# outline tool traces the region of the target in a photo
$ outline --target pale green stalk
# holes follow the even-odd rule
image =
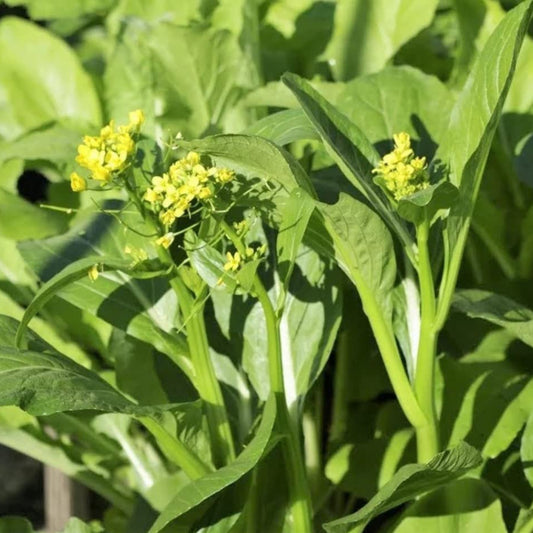
[[[293,520],[293,529],[299,533],[313,533],[311,493],[310,493],[300,436],[300,431],[291,418],[288,408],[285,393],[279,325],[280,320],[275,311],[269,296],[260,278],[256,275],[254,285],[254,291],[263,309],[266,325],[268,344],[268,357],[270,384],[271,392],[275,397],[277,409],[277,426],[284,437],[281,443],[283,456],[287,470],[287,478],[289,491],[291,499],[291,512]],[[245,246],[232,227],[221,219],[220,223],[224,231],[231,240],[241,255],[245,255]]]
[[[418,271],[420,287],[421,311],[420,337],[418,349],[415,377],[415,390],[418,400],[427,420],[427,425],[415,427],[417,440],[418,462],[427,462],[439,452],[438,429],[435,408],[435,370],[437,334],[435,330],[435,317],[436,307],[435,292],[428,244],[429,232],[429,222],[425,216],[423,221],[417,227],[418,255]]]

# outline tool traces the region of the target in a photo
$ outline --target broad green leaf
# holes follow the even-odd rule
[[[238,173],[253,178],[260,178],[269,182],[273,182],[289,192],[296,187],[300,187],[314,197],[314,190],[307,175],[296,159],[288,152],[269,141],[259,137],[243,135],[218,135],[199,140],[191,141],[182,141],[178,144],[189,150],[193,150],[210,156],[216,166],[226,166],[234,170]]]
[[[462,440],[466,440],[480,450],[484,457],[495,458],[509,447],[524,425],[533,406],[533,380],[524,372],[518,371],[505,361],[491,362],[476,362],[475,357],[480,354],[472,354],[458,362],[450,357],[440,358],[440,367],[445,385],[442,398],[441,429],[442,441],[452,447]]]
[[[63,336],[54,326],[50,321],[38,317],[33,320],[32,327],[33,331],[27,328],[25,332],[22,346],[23,348],[37,351],[48,350],[56,351],[65,355],[77,363],[88,368],[92,366],[92,358],[75,342]],[[16,348],[15,342],[17,330],[25,311],[25,309],[12,300],[6,295],[0,292],[0,307],[4,314],[0,314],[0,345]]]
[[[70,19],[83,16],[98,15],[104,13],[114,6],[117,0],[51,0],[44,2],[37,0],[6,0],[6,5],[17,6],[24,6],[28,11],[31,18],[35,20],[64,19]]]
[[[15,138],[27,131],[59,118],[68,118],[86,123],[97,125],[101,123],[100,104],[90,78],[83,70],[74,52],[62,41],[46,30],[30,22],[9,16],[0,22],[0,46],[2,53],[0,60],[0,136],[9,139]]]
[[[460,43],[457,57],[455,61],[454,70],[452,75],[452,79],[455,85],[462,85],[475,61],[490,35],[503,17],[505,12],[501,5],[497,2],[489,0],[453,0],[453,5],[457,19],[460,39]]]
[[[115,363],[116,381],[119,389],[143,405],[153,405],[191,401],[197,399],[197,394],[191,384],[179,369],[164,355],[158,352],[152,345],[140,341],[119,330],[114,328],[109,344],[109,352]]]
[[[347,80],[362,74],[381,70],[400,48],[405,43],[430,24],[438,4],[438,0],[376,0],[369,2],[362,0],[339,0],[336,7],[334,29],[329,46],[325,53],[337,80]]]
[[[333,258],[356,286],[371,291],[386,316],[390,317],[392,310],[391,294],[396,275],[396,263],[391,234],[378,215],[363,203],[341,192],[337,204],[316,203],[321,216],[314,220],[322,225],[311,223],[309,239],[314,242],[317,250]]]
[[[80,144],[82,135],[80,128],[76,128],[59,123],[52,123],[29,132],[16,139],[7,142],[0,142],[0,160],[20,159],[32,161],[41,160],[54,163],[67,174],[68,170],[74,167],[74,159],[76,155],[76,148]]]
[[[409,506],[400,519],[398,524],[394,529],[394,533],[418,533],[422,531],[429,533],[453,532],[458,533],[477,533],[483,531],[494,533],[508,533],[502,514],[502,504],[487,483],[481,480],[473,479],[463,479],[454,482],[436,491],[424,496],[417,502]]]
[[[298,399],[305,395],[320,374],[329,357],[340,321],[342,306],[335,275],[319,255],[305,245],[299,251],[281,319],[280,330],[287,400],[291,406],[295,406]],[[212,297],[215,316],[213,321],[217,326],[217,335],[212,335],[214,349],[231,357],[239,357],[242,353],[242,365],[260,398],[265,400],[269,393],[269,384],[265,377],[268,373],[266,326],[262,307],[253,297],[236,295],[232,296],[222,292],[213,292]],[[273,280],[266,275],[263,280],[274,305],[279,299],[281,283],[277,274]]]
[[[256,122],[244,130],[242,134],[262,137],[271,141],[279,146],[283,146],[299,140],[315,139],[319,138],[315,129],[300,109],[289,109],[272,114]]]
[[[391,479],[401,464],[406,463],[405,457],[409,444],[413,442],[413,430],[405,427],[389,437],[382,437],[355,444],[345,444],[329,459],[326,465],[325,474],[332,483],[353,495],[368,500],[387,482]]]
[[[524,470],[524,474],[529,482],[533,487],[533,417],[530,413],[521,439],[520,455]]]
[[[23,518],[7,516],[0,518],[0,533],[34,533],[34,529],[29,521]]]
[[[161,21],[150,27],[135,19],[131,19],[120,33],[117,45],[108,63],[104,79],[110,116],[124,120],[130,110],[140,107],[146,111],[147,121],[143,131],[154,137],[169,132],[180,132],[186,137],[193,137],[221,131],[226,112],[232,107],[240,93],[238,85],[241,69],[242,53],[234,36],[227,31],[219,31],[174,25]]]
[[[456,293],[453,303],[453,308],[463,313],[472,318],[481,318],[506,329],[523,342],[530,346],[533,346],[533,311],[526,307],[504,296],[498,295],[487,291],[472,289],[470,290],[461,290]]]
[[[178,25],[185,26],[200,15],[201,0],[187,0],[187,2],[176,2],[173,0],[151,0],[149,3],[142,0],[119,0],[116,7],[111,13],[106,21],[112,32],[117,32],[122,21],[128,18],[133,17],[140,19],[149,23],[156,23],[162,20]]]
[[[412,238],[408,233],[403,223],[389,206],[385,197],[372,180],[372,170],[379,162],[379,154],[366,136],[360,129],[316,92],[306,81],[292,74],[285,74],[283,80],[296,95],[307,116],[317,130],[329,154],[353,185],[366,196],[372,205],[395,232],[406,246],[409,254],[412,246]]]
[[[149,533],[157,533],[161,531],[169,531],[172,523],[182,533],[193,531],[192,527],[199,518],[197,509],[203,514],[214,504],[217,496],[223,495],[223,491],[230,488],[250,472],[267,452],[268,446],[272,438],[272,434],[276,413],[274,401],[270,400],[265,407],[260,425],[255,436],[233,463],[195,481],[181,490],[163,511],[150,529]]]
[[[280,226],[276,244],[278,269],[283,287],[283,291],[286,293],[293,272],[298,251],[302,242],[311,216],[315,208],[315,203],[313,199],[301,189],[293,189],[290,194],[287,202],[282,211],[282,221]]]
[[[13,240],[21,241],[30,238],[42,238],[57,234],[66,230],[68,226],[68,219],[65,214],[45,209],[30,203],[15,194],[6,191],[0,188],[0,236]]]
[[[510,84],[514,73],[517,57],[533,11],[533,1],[527,0],[508,12],[487,41],[474,66],[452,111],[448,128],[449,132],[437,151],[436,160],[442,162],[450,171],[450,181],[458,187],[460,192],[459,200],[453,204],[448,217],[445,238],[447,248],[452,254],[446,261],[444,274],[446,283],[450,285],[454,283],[466,240],[468,225],[479,189],[490,147]]]
[[[438,211],[442,209],[448,209],[452,206],[458,195],[458,189],[448,181],[442,181],[431,185],[426,188],[400,200],[398,204],[398,213],[407,220],[416,224],[420,222],[426,218],[430,222]]]
[[[243,99],[244,105],[255,107],[266,107],[285,108],[289,109],[294,108],[298,108],[298,100],[284,82],[280,81],[272,81],[248,93]],[[312,80],[308,82],[325,98],[331,103],[335,104],[342,94],[345,86],[345,83],[335,82],[328,82],[317,80]]]
[[[64,288],[58,295],[63,299],[137,338],[154,346],[157,350],[171,358],[188,376],[192,377],[186,341],[182,336],[171,332],[176,327],[177,305],[176,298],[167,281],[161,278],[145,279],[132,279],[121,273],[103,272],[94,283],[88,277]],[[125,229],[108,214],[82,213],[73,223],[71,230],[63,235],[43,240],[20,242],[19,249],[25,261],[38,275],[45,282],[72,263],[84,257],[96,255],[110,259],[124,259],[124,249],[127,245],[133,250],[144,250],[149,254],[153,253],[152,243],[147,239]],[[122,213],[126,223],[138,227],[138,218]],[[120,210],[124,205],[119,202],[104,203],[104,208]]]
[[[129,261],[109,259],[102,256],[90,256],[79,259],[68,265],[45,283],[38,291],[24,314],[17,334],[16,341],[17,346],[19,346],[24,334],[25,329],[31,320],[50,299],[59,293],[62,289],[87,276],[90,269],[94,267],[105,269],[109,271],[119,271],[128,275],[134,278],[147,279],[165,274],[166,270],[161,268],[161,264],[156,261],[154,262],[146,261],[133,265]]]
[[[326,524],[325,529],[330,533],[347,533],[357,526],[364,526],[375,517],[422,494],[440,487],[460,477],[468,471],[478,466],[481,462],[481,457],[477,451],[466,443],[462,443],[455,448],[442,452],[436,456],[427,464],[415,464],[403,466],[388,483],[384,485],[374,497],[361,509],[353,514]]]
[[[58,354],[30,351],[19,351],[11,348],[0,347],[0,405],[15,405],[34,415],[45,415],[57,412],[91,409],[104,411],[129,412],[142,411],[108,384],[95,373]]]
[[[438,144],[442,142],[448,133],[448,122],[454,99],[449,89],[436,78],[408,66],[388,67],[377,73],[359,77],[347,83],[337,101],[337,108],[349,118],[383,153],[392,149],[392,139],[394,134],[404,131],[411,135],[416,154],[431,159]]]

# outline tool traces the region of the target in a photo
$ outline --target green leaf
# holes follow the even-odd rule
[[[189,381],[170,359],[156,350],[152,345],[142,342],[117,329],[113,329],[109,345],[109,353],[115,363],[116,380],[118,388],[123,392],[136,400],[142,405],[152,405],[192,401],[197,399],[197,394]]]
[[[226,166],[241,174],[253,178],[260,178],[269,182],[273,182],[289,192],[296,187],[300,187],[313,197],[315,193],[308,176],[295,158],[288,152],[265,139],[258,137],[243,135],[217,135],[199,140],[191,141],[181,141],[179,145],[189,150],[193,150],[211,157],[215,165],[221,167]]]
[[[454,482],[436,491],[424,496],[405,511],[394,529],[394,533],[418,533],[422,531],[429,533],[453,532],[458,533],[477,533],[483,531],[494,533],[507,533],[507,528],[503,519],[502,510],[502,505],[487,483],[482,480],[472,479],[463,479]]]
[[[515,69],[518,54],[533,11],[533,2],[528,0],[521,3],[506,15],[487,41],[474,66],[452,111],[448,128],[448,134],[438,149],[435,159],[447,167],[450,173],[450,181],[459,188],[460,194],[459,199],[452,207],[448,216],[445,239],[447,247],[453,254],[445,266],[445,279],[448,271],[452,267],[453,278],[461,259],[468,230],[467,222],[471,217],[491,144]],[[448,279],[447,284],[455,283],[453,279]]]
[[[224,265],[227,261],[226,257],[218,250],[198,237],[191,229],[185,234],[184,245],[193,267],[196,272],[208,286],[213,289],[220,288],[232,292],[238,289],[238,285],[237,278],[234,272],[224,270]]]
[[[533,417],[530,413],[521,439],[520,455],[524,470],[524,473],[531,486],[533,486]]]
[[[453,94],[444,84],[437,79],[409,66],[386,67],[380,72],[359,77],[347,83],[337,101],[337,108],[357,126],[382,153],[392,150],[392,139],[394,134],[404,131],[411,135],[417,155],[426,156],[430,161],[438,144],[442,142],[448,133],[449,116],[454,102]]]
[[[445,181],[430,185],[426,188],[400,200],[398,204],[398,213],[405,219],[417,225],[426,218],[430,223],[435,214],[442,209],[447,209],[451,207],[458,196],[458,190],[452,183]]]
[[[34,415],[44,415],[59,412],[89,409],[116,412],[143,412],[108,384],[95,373],[58,354],[30,351],[20,351],[5,347],[0,347],[0,405],[15,405]]]
[[[6,191],[0,187],[0,236],[19,241],[31,238],[42,238],[57,234],[66,230],[68,226],[68,218],[64,213],[60,213],[45,209],[32,204],[16,195]]]
[[[447,356],[440,359],[440,367],[445,385],[442,400],[443,404],[440,423],[442,441],[452,447],[462,440],[466,440],[480,450],[484,457],[495,458],[509,447],[523,427],[533,406],[533,380],[524,372],[518,371],[507,361],[489,362],[475,361],[479,354],[474,353],[459,361]]]
[[[298,251],[302,242],[311,216],[315,208],[315,203],[313,199],[301,189],[293,189],[290,194],[287,202],[284,206],[281,213],[282,219],[276,244],[278,265],[279,273],[285,293],[287,291],[295,263]]]
[[[338,281],[335,273],[319,255],[307,246],[302,246],[299,251],[281,319],[280,328],[287,399],[290,405],[295,405],[298,398],[305,395],[322,371],[329,357],[339,325],[342,308],[341,294],[337,287]],[[233,358],[241,354],[243,367],[260,398],[265,400],[269,393],[269,384],[265,377],[268,371],[266,326],[262,307],[253,297],[227,294],[217,291],[212,293],[212,298],[215,316],[212,321],[217,327],[212,326],[218,335],[210,335],[210,339],[216,340],[213,345],[214,349]],[[266,274],[263,280],[268,289],[271,302],[277,302],[280,295],[280,281],[277,275],[272,279]]]
[[[504,328],[529,346],[533,346],[533,311],[526,307],[506,297],[486,291],[473,289],[471,290],[461,290],[456,293],[452,304],[454,309],[463,313],[472,318],[481,318]]]
[[[157,261],[153,263],[146,261],[132,266],[131,262],[124,260],[116,260],[100,256],[90,256],[78,260],[67,266],[45,283],[38,291],[23,316],[16,338],[16,343],[19,347],[24,334],[25,329],[31,320],[53,296],[59,293],[62,289],[87,276],[90,269],[95,266],[110,271],[116,270],[124,273],[134,278],[147,279],[165,274],[165,270],[162,270],[160,265]]]
[[[160,20],[149,26],[136,19],[130,19],[119,34],[117,45],[109,60],[104,78],[106,99],[108,103],[110,116],[125,121],[128,111],[137,108],[145,109],[147,120],[143,130],[152,137],[159,135],[160,127],[164,131],[180,132],[186,137],[195,137],[221,131],[227,114],[232,108],[240,93],[239,83],[243,56],[236,39],[230,32],[196,27],[177,26]]]
[[[267,452],[268,446],[271,441],[276,413],[275,402],[271,399],[266,404],[260,425],[255,436],[233,463],[201,478],[184,487],[162,512],[149,531],[149,533],[156,533],[164,531],[178,520],[180,530],[184,533],[193,531],[194,522],[214,504],[214,500],[252,470]]]
[[[137,18],[152,24],[160,22],[163,19],[176,25],[181,25],[186,26],[194,19],[199,17],[201,4],[201,0],[192,0],[177,3],[173,0],[153,0],[148,3],[141,0],[121,0],[109,16],[107,21],[112,31],[118,32],[121,21],[130,18]]]
[[[372,177],[372,169],[378,164],[380,156],[364,133],[355,125],[321,96],[304,80],[293,74],[285,74],[282,79],[296,95],[305,113],[317,130],[329,154],[352,184],[365,195],[376,210],[388,224],[397,234],[407,247],[408,253],[412,246],[412,239],[401,220],[390,208],[385,197],[373,182]]]
[[[279,146],[283,146],[299,140],[318,139],[319,137],[315,129],[300,109],[289,109],[272,114],[256,122],[244,130],[241,134],[262,137],[271,141]]]
[[[403,466],[388,483],[384,485],[374,497],[361,509],[353,514],[326,524],[325,529],[330,533],[347,533],[357,526],[364,526],[375,517],[424,493],[442,486],[458,478],[481,463],[481,457],[477,451],[466,443],[462,443],[455,448],[440,453],[427,464],[415,464]]]
[[[12,141],[0,143],[0,160],[20,159],[33,161],[40,160],[50,161],[65,168],[73,168],[77,147],[80,143],[82,138],[82,132],[77,128],[59,123],[55,122],[31,131]]]
[[[62,533],[105,533],[103,527],[96,523],[92,524],[86,524],[79,519],[74,517],[69,519]]]
[[[56,0],[45,2],[38,0],[6,0],[6,5],[17,6],[24,6],[28,11],[31,18],[35,20],[64,19],[70,19],[82,16],[96,15],[100,15],[108,10],[115,4],[116,0]]]
[[[369,3],[362,0],[340,0],[337,4],[335,15],[334,29],[329,46],[325,53],[330,63],[336,80],[347,80],[362,74],[381,70],[400,48],[405,43],[430,24],[438,4],[438,0],[375,0]]]
[[[152,345],[160,352],[171,358],[188,376],[192,377],[186,338],[173,332],[177,310],[176,298],[166,279],[161,278],[143,279],[132,279],[121,273],[103,272],[94,283],[85,278],[63,288],[57,295],[61,298],[137,338]],[[124,249],[126,245],[135,250],[144,250],[148,253],[154,253],[152,243],[147,239],[127,230],[111,216],[105,214],[82,213],[73,222],[71,229],[63,235],[44,240],[26,241],[19,244],[19,249],[26,263],[46,282],[63,269],[79,259],[89,256],[105,257],[109,260],[124,259]],[[133,227],[140,227],[137,215],[122,214],[122,219]],[[122,203],[113,201],[103,204],[104,209],[119,210],[124,207]],[[141,226],[140,231],[147,230]]]
[[[336,204],[317,203],[317,208],[323,219],[316,218],[311,225],[309,238],[314,244],[319,252],[333,258],[356,286],[363,284],[372,292],[386,316],[390,316],[392,311],[391,294],[396,275],[396,263],[391,234],[378,215],[363,203],[342,192]]]
[[[0,60],[0,136],[9,139],[16,138],[27,131],[59,118],[68,118],[85,123],[97,125],[101,124],[101,113],[99,100],[90,78],[83,70],[74,52],[62,41],[46,30],[30,22],[12,17],[6,17],[0,23],[0,46],[2,53]]]
[[[0,533],[34,533],[34,529],[29,521],[23,518],[17,517],[11,517],[8,516],[0,518]]]

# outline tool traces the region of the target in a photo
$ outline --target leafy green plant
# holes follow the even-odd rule
[[[8,16],[0,22],[0,211],[1,271],[0,364],[0,442],[58,468],[98,493],[111,504],[101,522],[87,525],[73,519],[64,532],[260,532],[451,531],[531,531],[531,376],[532,316],[524,289],[531,278],[529,158],[531,150],[530,39],[527,34],[533,11],[531,0],[503,6],[497,1],[384,3],[299,1],[140,2],[128,0],[81,3],[8,0],[41,24]],[[44,206],[20,198],[16,180],[23,171],[37,170],[51,182]],[[0,528],[33,531],[24,519],[3,518]]]

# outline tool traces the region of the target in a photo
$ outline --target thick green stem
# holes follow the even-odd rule
[[[262,307],[265,318],[268,343],[268,354],[269,372],[271,391],[275,395],[277,410],[277,422],[279,430],[285,437],[281,443],[284,459],[288,472],[287,478],[291,497],[291,512],[293,519],[293,530],[302,533],[313,533],[311,497],[303,455],[299,431],[291,417],[288,408],[285,393],[279,326],[279,318],[276,313],[266,290],[260,278],[256,274],[254,284],[254,291]],[[226,234],[230,239],[240,254],[244,256],[246,247],[240,238],[229,224],[222,219],[218,221]]]
[[[418,271],[420,287],[421,311],[420,339],[418,348],[415,377],[415,390],[419,404],[423,411],[427,421],[427,425],[416,427],[418,458],[419,462],[426,462],[439,452],[438,435],[438,430],[435,407],[435,367],[437,334],[435,330],[435,315],[436,309],[435,292],[428,246],[429,228],[429,222],[427,218],[417,226],[418,252],[419,267]]]
[[[285,397],[279,328],[279,322],[269,297],[261,281],[257,278],[254,286],[255,292],[262,306],[265,315],[268,343],[268,355],[271,390],[276,399],[278,418],[278,427],[285,437],[281,442],[284,459],[288,470],[289,489],[291,493],[291,510],[293,518],[293,530],[302,533],[313,533],[311,496],[309,489],[301,445],[299,432],[292,420],[289,413]]]
[[[362,302],[364,310],[368,318],[390,381],[399,403],[407,419],[414,428],[427,426],[427,419],[419,404],[411,385],[403,364],[392,330],[384,317],[381,309],[372,292],[362,280],[356,285]],[[358,276],[354,279],[361,277],[354,271],[351,276]]]
[[[206,412],[212,443],[213,461],[217,467],[230,463],[235,457],[234,443],[220,384],[217,379],[209,350],[203,312],[203,306],[198,309],[192,296],[179,275],[175,275],[170,282],[177,295],[183,318],[186,323],[187,337],[191,358],[195,371],[195,384],[200,395],[205,404]]]
[[[233,438],[220,385],[217,379],[210,355],[203,313],[203,306],[195,308],[195,301],[188,289],[175,269],[175,263],[169,251],[158,245],[158,255],[163,263],[174,268],[169,278],[169,282],[177,296],[183,319],[186,323],[187,339],[191,360],[193,364],[195,376],[194,384],[201,398],[204,402],[211,440],[212,455],[215,466],[224,466],[235,459],[235,451]],[[148,225],[157,232],[161,233],[161,227],[153,215],[147,212],[133,185],[126,180],[126,187],[129,196]]]

